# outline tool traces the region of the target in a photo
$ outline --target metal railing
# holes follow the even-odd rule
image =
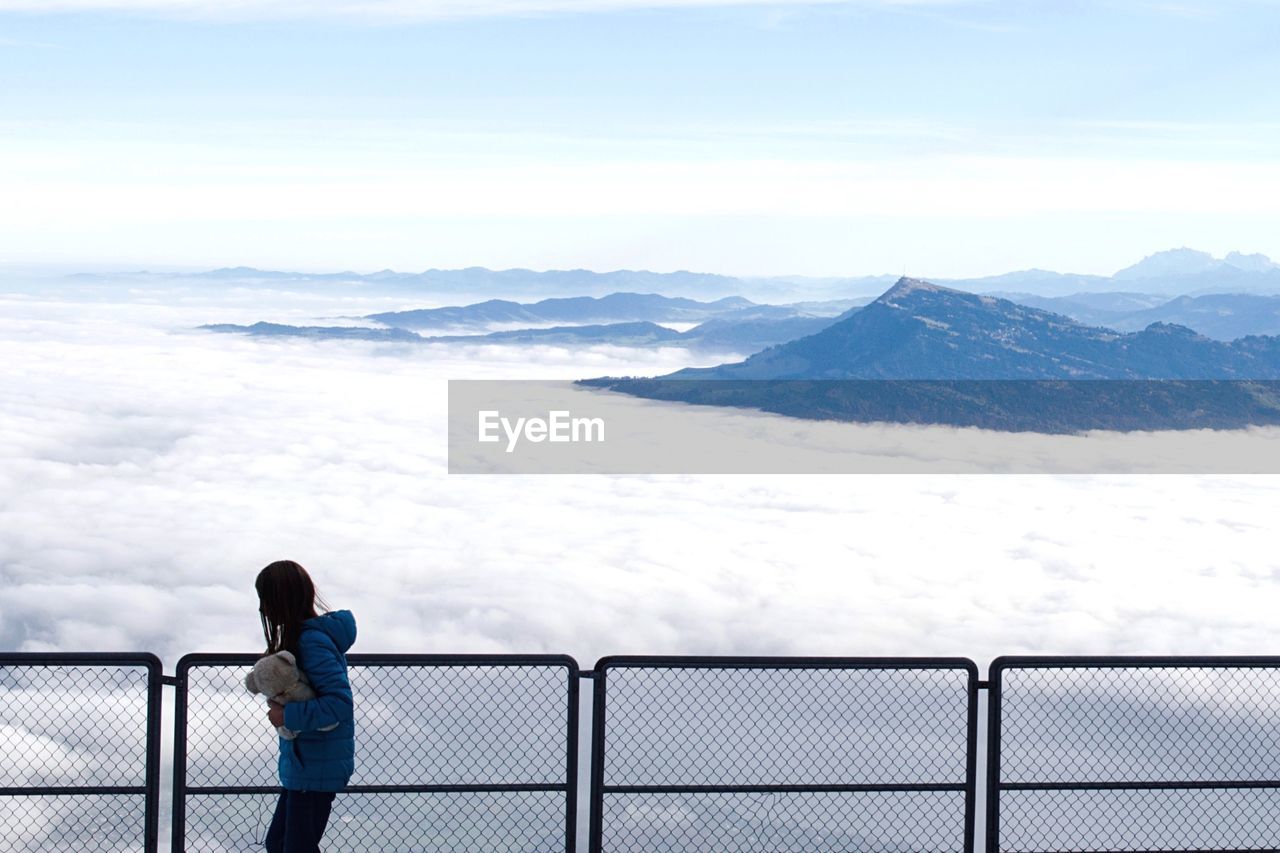
[[[572,851],[577,792],[578,667],[571,658],[560,656],[349,655],[347,663],[356,703],[357,773],[333,807],[325,843],[344,851],[449,851],[478,850]],[[261,845],[275,805],[277,738],[264,721],[264,705],[247,700],[241,680],[255,655],[188,655],[179,662],[176,714],[173,842],[175,850],[255,849]]]
[[[159,804],[161,661],[151,654],[0,653],[0,851],[51,850],[103,851],[129,849],[156,850]]]
[[[710,850],[872,850],[971,851],[976,757],[977,668],[965,659],[812,658],[629,658],[603,658],[595,673],[591,852],[650,850],[693,853]]]
[[[1280,848],[1280,657],[1082,658],[1004,657],[992,662],[990,680],[987,840],[988,853],[1035,851],[1207,851],[1274,850]]]
[[[357,774],[334,805],[326,843],[343,851],[574,851],[580,824],[593,853],[612,851],[971,851],[981,836],[989,853],[1280,850],[1280,657],[997,658],[987,683],[964,658],[604,658],[588,673],[564,656],[351,655],[349,672],[357,702]],[[244,693],[242,679],[256,655],[187,655],[172,678],[150,654],[0,654],[0,852],[158,850],[161,693],[175,689],[172,850],[259,850],[278,793],[275,736],[266,722],[262,700]],[[586,699],[590,789],[579,821],[579,706]],[[985,726],[980,730],[980,693],[988,693]],[[579,696],[582,681],[594,681],[592,694]]]

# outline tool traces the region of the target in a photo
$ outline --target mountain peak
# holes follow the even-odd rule
[[[1155,253],[1144,258],[1139,262],[1117,272],[1112,278],[1126,280],[1197,274],[1211,269],[1219,263],[1211,254],[1185,247],[1181,247]]]
[[[1183,338],[1208,340],[1194,330],[1182,324],[1159,321],[1151,323],[1139,334],[1150,335],[1160,335]]]
[[[892,301],[913,294],[922,292],[929,293],[960,293],[952,289],[940,286],[924,280],[911,278],[903,276],[895,284],[875,301],[883,303]]]
[[[1261,253],[1247,254],[1236,251],[1229,252],[1224,259],[1217,259],[1211,254],[1183,247],[1155,253],[1139,262],[1116,273],[1114,279],[1129,280],[1173,277],[1234,270],[1247,272],[1264,273],[1278,268],[1277,264]]]
[[[1228,253],[1224,259],[1225,264],[1241,270],[1253,272],[1266,272],[1280,267],[1266,255],[1261,253],[1245,254],[1238,251],[1233,251]]]

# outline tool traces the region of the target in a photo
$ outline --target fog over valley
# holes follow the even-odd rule
[[[585,664],[606,653],[969,655],[982,662],[1002,653],[1254,653],[1270,648],[1280,540],[1271,517],[1280,484],[1275,477],[705,476],[452,477],[446,473],[446,379],[569,379],[602,375],[654,376],[722,362],[677,348],[413,345],[221,335],[195,329],[208,321],[252,322],[263,315],[306,323],[323,316],[360,315],[396,307],[380,297],[317,298],[284,291],[188,291],[176,286],[78,299],[9,294],[0,301],[0,647],[25,650],[151,649],[171,664],[194,650],[253,651],[261,645],[251,579],[264,563],[287,556],[312,569],[332,605],[352,608],[362,620],[358,651],[568,652]]]

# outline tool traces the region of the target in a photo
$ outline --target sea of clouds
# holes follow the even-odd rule
[[[252,578],[268,561],[291,557],[309,568],[332,606],[353,609],[360,624],[359,652],[564,652],[588,666],[600,655],[624,653],[911,655],[967,655],[982,663],[1005,653],[1270,653],[1280,604],[1280,535],[1274,522],[1280,479],[1264,476],[464,476],[447,474],[446,379],[552,379],[661,373],[701,361],[686,351],[390,344],[258,338],[196,331],[203,322],[333,323],[332,318],[406,306],[404,295],[296,293],[215,286],[150,285],[144,288],[27,289],[0,296],[0,648],[14,650],[149,650],[172,664],[189,651],[256,651],[262,647]]]

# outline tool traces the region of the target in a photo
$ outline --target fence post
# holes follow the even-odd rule
[[[172,853],[184,853],[185,847],[186,774],[187,742],[186,734],[187,716],[187,679],[188,663],[185,656],[179,663],[175,676],[173,776],[171,847]]]
[[[603,820],[602,813],[606,725],[605,709],[606,705],[606,680],[605,673],[598,664],[594,670],[592,728],[590,820],[589,853],[601,853]]]
[[[997,659],[989,665],[988,674],[987,721],[988,728],[987,761],[985,846],[987,853],[996,853],[999,849],[1000,751],[1002,684],[1002,668],[1000,664],[1001,658]]]
[[[579,730],[579,685],[580,681],[578,668],[574,666],[568,673],[568,702],[566,734],[566,765],[565,769],[567,786],[565,820],[566,853],[575,853],[577,841],[577,821]]]
[[[152,660],[148,661],[148,706],[147,755],[145,776],[146,794],[144,848],[148,851],[158,851],[159,800],[160,786],[162,692],[165,685],[161,661],[152,655]]]

